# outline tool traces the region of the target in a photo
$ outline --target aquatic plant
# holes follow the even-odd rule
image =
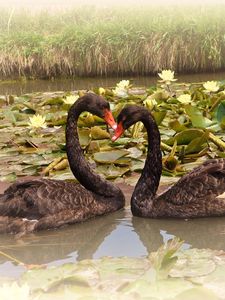
[[[79,97],[79,95],[72,95],[68,96],[67,95],[64,99],[63,97],[63,102],[66,104],[73,105],[71,104],[75,104],[74,103]]]
[[[220,300],[224,299],[225,288],[224,284],[225,276],[225,252],[207,249],[198,249],[194,248],[185,250],[181,249],[183,242],[176,237],[163,245],[155,252],[150,253],[145,257],[138,258],[128,257],[105,257],[98,259],[88,259],[73,263],[68,263],[55,266],[36,266],[27,270],[17,279],[12,279],[6,283],[4,282],[8,280],[1,276],[0,294],[1,300],[12,299],[35,300],[64,299],[112,299],[131,300],[151,298],[157,300],[168,300],[172,299],[176,300],[191,299]]]
[[[117,82],[115,89],[112,90],[113,94],[118,97],[123,98],[129,97],[128,96],[128,92],[130,85],[130,84],[129,80],[121,80],[118,84]]]
[[[178,83],[172,80],[169,86],[172,92],[167,91],[167,86],[163,87],[158,85],[148,88],[131,87],[130,82],[125,80],[113,87],[104,87],[93,89],[99,94],[104,92],[104,97],[110,102],[110,106],[116,117],[125,104],[131,104],[144,105],[152,112],[161,132],[161,148],[163,152],[163,175],[178,176],[183,174],[209,158],[224,157],[225,145],[223,138],[223,131],[225,127],[225,95],[223,91],[225,87],[224,82],[218,82],[216,86],[220,86],[219,91],[206,93],[202,83],[188,84]],[[52,178],[61,179],[72,179],[73,177],[68,167],[65,150],[64,127],[66,123],[68,107],[77,99],[77,94],[84,95],[84,91],[42,93],[23,95],[16,97],[10,95],[10,100],[0,102],[0,131],[1,181],[13,181],[19,176],[43,174]],[[125,136],[114,143],[110,143],[110,135],[107,131],[102,120],[88,113],[83,113],[79,119],[78,124],[80,143],[88,160],[95,165],[96,171],[111,180],[115,179],[129,182],[134,185],[137,177],[135,172],[140,172],[143,168],[147,147],[146,133],[142,124],[138,123],[125,133]],[[113,92],[116,87],[125,89],[126,98],[116,96]],[[67,105],[65,101],[69,100]]]
[[[191,96],[192,95],[187,94],[184,94],[180,95],[177,99],[178,101],[184,104],[188,104],[192,103]]]
[[[164,70],[160,73],[158,73],[158,74],[161,79],[161,80],[158,81],[161,82],[162,82],[168,85],[172,83],[172,82],[178,80],[174,78],[174,71],[168,70]]]
[[[186,6],[167,7],[147,6],[143,9],[139,6],[119,8],[97,8],[91,7],[79,8],[69,11],[59,11],[54,14],[49,12],[43,12],[32,13],[25,11],[15,11],[9,25],[8,22],[12,11],[2,11],[0,26],[0,57],[1,61],[0,78],[51,78],[60,77],[106,75],[128,74],[137,75],[156,74],[162,70],[170,69],[179,72],[201,72],[210,70],[214,71],[224,69],[225,65],[224,55],[225,41],[223,37],[225,25],[224,14],[224,5],[198,7],[190,5]]]
[[[217,92],[219,89],[220,88],[218,82],[216,81],[208,81],[204,83],[203,86],[204,87],[206,92]]]
[[[28,126],[32,128],[46,128],[47,126],[46,122],[44,121],[46,121],[46,117],[38,114],[36,115],[32,116],[34,117],[29,117],[29,121]]]

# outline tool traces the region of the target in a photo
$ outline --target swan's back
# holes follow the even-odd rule
[[[34,230],[49,228],[56,228],[66,224],[69,224],[83,221],[89,218],[118,210],[123,206],[121,199],[110,198],[106,199],[103,197],[85,189],[82,185],[72,182],[68,182],[53,180],[37,179],[39,180],[23,181],[19,181],[11,185],[0,197],[0,233],[5,232],[9,232],[13,229],[15,232],[19,232],[24,229],[23,218],[26,223],[32,220],[36,220],[36,224]],[[9,220],[13,223],[18,223],[21,228],[8,227]]]

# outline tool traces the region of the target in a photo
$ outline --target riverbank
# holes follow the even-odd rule
[[[225,5],[197,7],[193,6],[180,6],[156,7],[147,6],[143,9],[135,7],[108,8],[82,7],[60,12],[51,12],[43,11],[35,13],[22,10],[1,10],[2,19],[0,23],[0,59],[1,63],[0,74],[1,79],[22,77],[31,78],[51,78],[85,76],[106,76],[145,75],[154,74],[163,69],[173,69],[180,73],[189,72],[196,72],[217,71],[225,69],[225,43],[224,34],[225,22],[223,13]]]

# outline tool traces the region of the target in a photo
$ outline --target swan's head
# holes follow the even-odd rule
[[[91,93],[87,93],[86,95],[80,98],[80,105],[82,102],[82,108],[83,112],[85,110],[105,120],[105,121],[111,128],[115,130],[117,127],[117,125],[111,112],[109,103],[101,96]],[[79,101],[78,99],[77,103]]]
[[[115,131],[114,130],[114,134],[111,139],[114,141],[118,139],[123,133],[126,129],[127,129],[132,125],[139,121],[142,121],[145,116],[149,116],[149,111],[143,107],[138,106],[134,105],[124,107],[117,118],[117,127]]]

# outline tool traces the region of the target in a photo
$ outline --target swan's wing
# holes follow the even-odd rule
[[[190,172],[184,176],[174,185],[159,197],[165,201],[172,203],[176,205],[181,205],[198,202],[202,200],[213,200],[219,195],[225,192],[225,159],[213,159],[205,162],[199,167],[195,168]]]
[[[0,215],[17,216],[29,217],[36,214],[37,218],[46,215],[55,213],[65,209],[74,209],[83,207],[90,204],[93,200],[93,194],[80,185],[72,182],[68,182],[52,180],[45,180],[42,179],[38,180],[34,180],[18,182],[11,185],[0,197]]]

